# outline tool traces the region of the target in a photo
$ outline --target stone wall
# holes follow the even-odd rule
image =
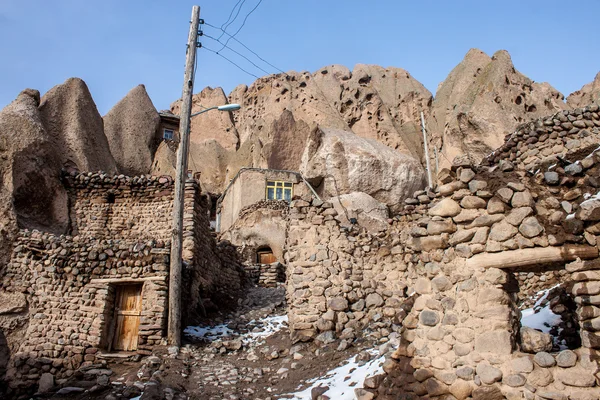
[[[9,265],[2,272],[0,287],[1,297],[23,296],[23,306],[4,311],[25,319],[26,333],[22,341],[10,343],[11,359],[6,378],[14,391],[34,387],[42,373],[48,372],[59,381],[70,377],[76,369],[96,363],[96,353],[110,349],[114,334],[115,293],[120,285],[140,284],[142,306],[138,336],[138,354],[150,354],[155,345],[166,343],[168,285],[171,233],[173,182],[169,177],[137,177],[111,176],[101,173],[73,174],[64,177],[70,200],[71,230],[75,235],[56,235],[35,231],[20,231]],[[220,307],[235,302],[245,283],[245,275],[233,246],[226,242],[217,243],[209,229],[208,200],[201,195],[198,183],[190,179],[185,187],[183,262],[183,280],[184,324],[204,312],[203,297]]]
[[[600,397],[596,379],[599,344],[595,320],[598,316],[598,255],[600,200],[588,198],[598,190],[586,185],[582,175],[576,197],[569,186],[546,187],[543,176],[530,177],[523,172],[503,173],[483,168],[478,171],[462,167],[437,191],[418,193],[392,222],[388,230],[377,235],[368,234],[356,226],[341,226],[329,203],[315,206],[305,202],[294,202],[290,211],[288,236],[286,244],[288,315],[293,340],[315,340],[325,343],[338,339],[350,341],[361,334],[371,335],[383,342],[399,341],[399,348],[384,364],[385,378],[369,388],[382,399],[410,398],[479,399],[562,398],[564,392],[572,398],[590,399]],[[550,355],[550,348],[530,346],[537,331],[520,329],[519,289],[539,290],[540,286],[519,283],[515,277],[532,271],[535,275],[560,270],[559,277],[570,279],[581,325],[582,348]],[[598,159],[593,156],[583,175],[598,175]],[[548,250],[559,257],[537,262],[536,254],[547,254]],[[569,263],[575,253],[593,260]],[[577,267],[588,272],[575,275]],[[506,257],[511,263],[496,263]]]
[[[561,111],[549,117],[543,118],[520,125],[515,132],[506,136],[504,144],[481,163],[491,165],[504,160],[515,164],[519,169],[535,171],[543,165],[547,166],[556,163],[559,157],[569,159],[576,156],[578,151],[588,151],[592,148],[597,148],[600,141],[600,118],[598,105],[593,104],[588,107],[572,110]]]
[[[158,177],[150,176],[130,177],[122,175],[116,176],[98,173],[83,173],[64,176],[63,180],[69,192],[70,201],[71,233],[75,235],[98,238],[151,238],[163,240],[170,240],[171,234],[170,230],[172,217],[173,189],[175,182],[168,176]]]
[[[142,352],[161,342],[166,322],[168,259],[169,250],[152,241],[136,241],[115,239],[90,241],[80,237],[58,236],[40,232],[21,231],[15,247],[12,259],[5,272],[2,282],[2,290],[10,293],[25,293],[28,299],[29,311],[29,322],[25,338],[17,345],[13,345],[12,367],[6,376],[10,382],[25,387],[35,384],[43,372],[50,372],[58,379],[68,378],[80,365],[91,365],[99,348],[107,348],[108,332],[113,316],[114,288],[118,283],[142,283],[142,316],[140,321],[139,342],[138,348]]]

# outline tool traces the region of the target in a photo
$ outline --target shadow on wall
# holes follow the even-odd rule
[[[5,375],[6,375],[8,365],[10,357],[10,351],[6,337],[3,331],[0,328],[0,383],[4,382]],[[6,387],[4,384],[0,384],[0,395],[3,394]]]

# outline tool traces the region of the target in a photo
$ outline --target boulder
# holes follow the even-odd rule
[[[552,349],[552,341],[550,335],[534,329],[527,327],[522,327],[520,331],[521,347],[521,351],[528,353],[535,353],[549,351]]]
[[[388,220],[389,214],[387,206],[381,203],[366,193],[360,192],[354,192],[334,197],[329,200],[337,213],[336,219],[338,219],[343,226],[350,226],[352,218],[356,219],[359,225],[371,232],[378,232],[389,228]]]
[[[425,174],[420,162],[409,156],[400,153],[374,140],[361,138],[351,132],[331,129],[319,129],[312,132],[303,155],[301,171],[307,180],[316,187],[321,186],[323,197],[328,198],[354,192],[363,192],[369,194],[378,201],[387,205],[395,212],[399,210],[404,200],[408,198],[416,191],[424,188],[426,184]]]
[[[150,173],[154,153],[159,143],[159,135],[160,117],[143,85],[139,85],[134,88],[122,99],[103,117],[104,123],[104,129],[111,151],[116,163],[118,171],[123,174],[132,176]]]
[[[590,199],[585,201],[580,204],[580,207],[576,214],[577,218],[583,221],[600,221],[600,199],[596,198]]]
[[[83,172],[96,171],[102,171],[112,174],[117,173],[117,168],[104,132],[103,120],[98,111],[87,86],[84,81],[78,78],[69,78],[65,82],[50,89],[42,98],[39,106],[40,116],[46,132],[53,140],[63,165]]]

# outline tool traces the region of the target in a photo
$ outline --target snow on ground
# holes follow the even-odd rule
[[[547,298],[548,295],[551,290],[559,286],[559,284],[547,289],[543,290],[537,293],[533,296],[538,298],[533,307],[521,311],[521,326],[528,327],[542,331],[542,332],[550,334],[550,330],[562,322],[561,316],[553,313],[548,302],[543,306],[542,305]],[[560,347],[566,348],[563,343],[558,343]]]
[[[248,333],[242,333],[234,331],[224,324],[213,326],[189,326],[184,330],[184,334],[198,340],[214,341],[220,339],[230,338],[241,339],[244,344],[248,344],[255,343],[287,327],[288,318],[286,314],[279,316],[271,316],[255,320],[251,320],[248,324],[249,327],[255,326]]]
[[[358,365],[357,356],[344,361],[347,363],[325,373],[323,377],[311,379],[307,383],[311,384],[309,387],[299,392],[288,394],[281,397],[297,400],[311,400],[311,390],[316,387],[330,387],[325,393],[329,398],[337,400],[355,400],[354,388],[362,388],[363,382],[367,377],[383,373],[382,366],[385,360],[383,355],[368,362],[363,365]],[[374,355],[375,350],[369,352]]]
[[[184,334],[197,339],[203,339],[209,341],[213,341],[225,337],[231,336],[234,332],[226,326],[228,325],[220,324],[222,325],[210,326],[189,326],[184,329]]]

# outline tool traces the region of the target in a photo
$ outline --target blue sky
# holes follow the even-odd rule
[[[500,48],[508,50],[517,69],[537,82],[547,81],[564,94],[568,95],[593,79],[600,68],[597,19],[600,12],[600,0],[569,2],[549,0],[489,1],[406,1],[262,0],[236,37],[260,56],[281,70],[314,71],[325,65],[342,64],[352,68],[357,62],[404,68],[433,92],[471,47],[478,48],[491,55]],[[81,77],[88,84],[101,114],[105,113],[134,86],[141,83],[145,85],[157,109],[164,109],[181,95],[189,17],[194,4],[201,5],[201,16],[206,22],[219,27],[226,21],[238,0],[188,1],[118,0],[0,0],[0,109],[12,101],[23,88],[32,87],[43,93],[72,76]],[[215,54],[202,50],[199,54],[195,93],[207,86],[222,86],[227,93],[240,83],[251,84],[255,79]],[[226,30],[232,34],[239,28],[244,18],[261,0],[239,0],[242,7],[238,17]],[[223,54],[257,76],[267,75],[247,61],[225,49]],[[278,71],[263,63],[234,41],[230,41],[229,46],[242,53],[271,74]],[[201,41],[208,48],[215,50],[222,47],[205,36]],[[215,38],[220,34],[220,30],[205,26],[204,31]]]

